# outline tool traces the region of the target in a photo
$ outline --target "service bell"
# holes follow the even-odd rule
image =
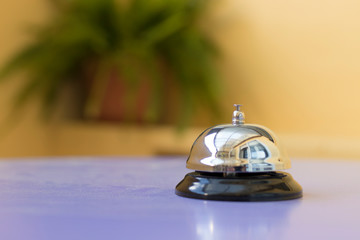
[[[283,200],[293,199],[302,197],[302,188],[292,177],[289,173],[278,171],[291,168],[290,160],[273,132],[263,126],[251,124],[245,124],[245,116],[240,110],[240,105],[235,104],[236,109],[233,113],[232,120],[232,124],[218,125],[207,129],[197,138],[192,147],[186,164],[187,168],[195,170],[195,172],[189,173],[185,177],[176,187],[176,194],[185,197],[213,200],[250,201],[260,201]]]

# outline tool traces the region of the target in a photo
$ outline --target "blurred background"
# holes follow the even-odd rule
[[[205,128],[215,124],[230,123],[234,103],[242,103],[247,123],[257,123],[272,129],[282,141],[291,157],[360,159],[360,92],[360,2],[352,0],[286,1],[247,0],[187,1],[102,1],[108,4],[97,5],[99,1],[12,0],[2,2],[0,9],[0,67],[5,67],[25,46],[33,46],[32,50],[23,55],[24,62],[18,61],[12,74],[5,74],[0,85],[0,157],[83,155],[186,155],[195,139]],[[119,106],[105,106],[105,102],[121,102]],[[57,89],[62,92],[53,97]]]

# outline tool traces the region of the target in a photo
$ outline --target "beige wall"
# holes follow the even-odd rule
[[[229,116],[224,117],[224,121],[230,120],[233,103],[243,103],[248,122],[266,125],[280,135],[291,156],[332,157],[360,158],[360,93],[360,2],[347,0],[323,0],[313,1],[307,0],[275,1],[261,0],[218,0],[213,8],[208,21],[208,27],[222,47],[223,54],[220,64],[226,89],[223,99],[224,113],[229,112]],[[73,124],[65,124],[46,126],[36,119],[36,102],[29,109],[16,129],[0,139],[0,156],[44,155],[53,154],[85,154],[87,149],[100,149],[87,152],[91,154],[135,154],[136,139],[125,149],[121,148],[120,138],[113,135],[116,127],[103,131],[103,127]],[[0,65],[27,39],[23,33],[23,22],[41,22],[49,12],[43,0],[14,0],[2,3],[0,9]],[[0,118],[3,118],[9,107],[8,100],[17,83],[11,82],[0,87]],[[169,129],[163,136],[171,141],[155,151],[149,150],[143,153],[159,152],[176,148],[177,139]],[[187,141],[183,140],[181,149],[187,149],[193,138],[188,136]],[[89,144],[80,151],[76,144],[83,139]],[[199,130],[190,130],[191,134],[197,135]],[[156,139],[159,134],[149,135],[150,143],[152,136]],[[102,141],[89,140],[101,136]]]
[[[320,0],[316,1],[304,0],[279,1],[251,0],[242,1],[229,0],[220,2],[216,15],[216,35],[225,51],[223,68],[229,87],[227,97],[224,102],[229,107],[233,101],[244,103],[248,121],[260,123],[268,126],[281,135],[293,155],[304,155],[330,157],[341,157],[360,158],[360,152],[360,13],[360,2],[348,0]]]
[[[332,0],[308,1],[301,0],[283,1],[257,1],[252,0],[244,1],[228,0],[223,10],[219,15],[223,22],[217,26],[217,35],[225,50],[225,73],[230,85],[235,86],[228,89],[231,97],[227,102],[239,101],[244,103],[250,120],[259,121],[281,132],[325,135],[354,136],[360,136],[360,126],[357,126],[359,121],[360,99],[360,2],[347,0],[341,1]]]
[[[48,136],[46,127],[38,120],[37,115],[36,102],[29,103],[21,116],[15,121],[14,119],[8,120],[8,116],[11,105],[11,98],[16,88],[19,84],[22,76],[15,76],[0,86],[0,156],[23,156],[46,155],[50,154],[47,139]],[[35,23],[43,21],[46,17],[48,10],[43,2],[38,0],[33,0],[25,1],[15,0],[13,1],[3,1],[0,5],[0,63],[1,67],[5,63],[9,56],[13,54],[22,44],[28,40],[29,22]]]

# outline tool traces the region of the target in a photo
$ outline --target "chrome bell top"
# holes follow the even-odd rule
[[[240,110],[240,105],[235,104],[236,109],[233,113],[232,124],[218,125],[207,129],[197,138],[192,147],[187,162],[187,168],[205,172],[239,173],[244,172],[264,172],[282,170],[290,168],[291,164],[286,154],[279,144],[278,140],[274,134],[268,129],[260,125],[244,124],[244,115]]]

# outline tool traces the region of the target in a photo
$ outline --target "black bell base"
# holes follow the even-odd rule
[[[190,198],[210,200],[235,201],[273,201],[297,199],[302,197],[302,188],[292,177],[289,173],[278,171],[274,172],[254,173],[238,173],[232,176],[228,176],[224,177],[222,173],[192,172],[187,174],[181,182],[176,186],[175,193],[180,196]]]

